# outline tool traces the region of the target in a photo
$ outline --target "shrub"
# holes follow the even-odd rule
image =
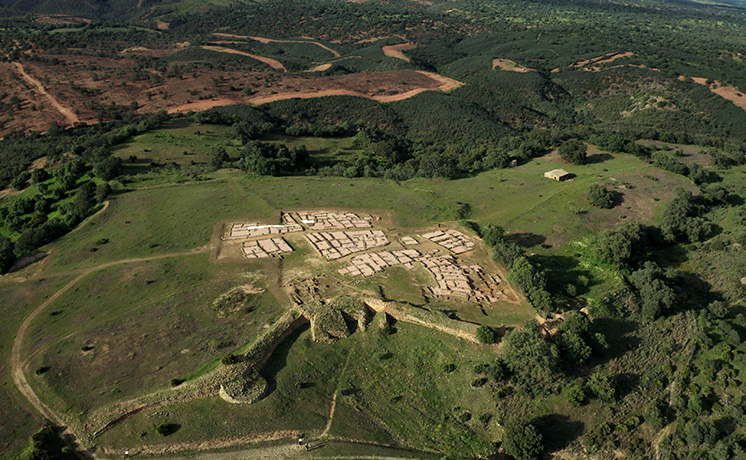
[[[515,419],[509,419],[505,424],[505,430],[504,434],[503,445],[506,454],[518,460],[530,460],[538,458],[544,447],[543,446],[542,436],[533,424],[523,420]]]
[[[567,388],[566,395],[567,393],[568,402],[575,407],[579,407],[584,405],[587,401],[586,395],[584,389],[580,385],[576,384],[572,384]]]
[[[602,185],[597,183],[593,184],[589,187],[588,194],[590,202],[593,206],[606,209],[611,209],[614,205],[614,197],[612,192],[611,192]]]
[[[581,141],[577,139],[569,139],[561,144],[558,150],[560,157],[571,164],[580,165],[585,163],[587,156],[587,146]]]
[[[486,325],[482,325],[478,327],[476,333],[476,337],[479,342],[483,344],[492,344],[496,342],[497,338],[497,333],[495,329]]]
[[[177,431],[179,427],[177,424],[169,423],[162,423],[156,427],[156,431],[159,435],[163,436],[167,436]]]

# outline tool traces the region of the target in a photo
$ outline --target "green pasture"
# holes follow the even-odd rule
[[[24,348],[30,359],[29,379],[46,401],[59,401],[59,411],[82,415],[91,410],[168,387],[172,379],[184,379],[205,363],[219,359],[254,339],[263,329],[277,320],[285,310],[266,287],[264,276],[241,265],[209,263],[207,253],[197,255],[115,266],[89,274],[54,302],[38,317],[29,330]],[[255,295],[235,312],[218,312],[212,304],[222,294],[237,286],[248,286],[265,291]],[[42,375],[35,375],[35,369],[48,368]]]
[[[295,333],[280,346],[262,372],[270,384],[270,393],[265,399],[249,406],[232,405],[216,397],[169,406],[156,418],[146,412],[135,415],[99,437],[99,444],[119,449],[141,445],[199,442],[217,438],[247,437],[283,430],[301,430],[313,439],[325,428],[331,408],[332,396],[337,393],[335,414],[329,434],[366,442],[374,442],[415,449],[438,449],[461,455],[483,451],[498,430],[496,423],[483,427],[476,417],[494,407],[489,389],[473,390],[469,384],[474,378],[473,365],[490,361],[494,355],[492,348],[475,345],[425,328],[398,323],[394,335],[383,335],[377,316],[367,331],[357,331],[350,337],[333,344],[313,342],[307,327]],[[440,413],[444,405],[460,414],[465,410],[475,415],[472,421],[459,422]],[[165,438],[154,434],[154,427],[161,423],[173,423],[180,426],[178,431]],[[448,375],[443,370],[443,365],[455,363],[458,368]],[[358,454],[367,453],[368,446],[358,445]]]
[[[0,422],[0,437],[7,442],[0,453],[0,458],[7,459],[22,458],[21,453],[28,447],[30,435],[42,426],[43,421],[16,389],[12,380],[10,365],[12,344],[18,330],[25,318],[46,298],[58,290],[73,278],[72,276],[60,276],[20,283],[13,281],[0,281],[0,296],[3,300],[2,305],[3,320],[0,324],[0,409],[4,419]]]

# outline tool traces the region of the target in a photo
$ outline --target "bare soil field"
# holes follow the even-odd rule
[[[492,70],[498,69],[508,71],[512,71],[521,73],[525,73],[535,71],[535,69],[526,67],[520,66],[510,59],[505,59],[497,58],[492,60]]]
[[[72,25],[84,23],[89,23],[92,21],[87,18],[71,16],[67,15],[44,15],[37,17],[34,21],[40,24],[49,25],[53,25],[57,26]]]
[[[278,100],[343,95],[363,97],[383,102],[404,100],[425,91],[435,90],[448,91],[461,86],[461,82],[429,72],[409,70],[312,77],[309,73],[320,72],[330,67],[333,61],[320,64],[302,75],[291,73],[279,73],[285,68],[276,60],[216,46],[203,46],[209,50],[247,56],[273,66],[264,71],[223,71],[215,69],[199,69],[168,77],[155,71],[141,72],[133,70],[136,55],[154,56],[167,55],[186,47],[188,43],[178,43],[171,47],[160,49],[136,47],[123,50],[118,59],[88,56],[58,55],[46,55],[47,61],[26,62],[19,64],[0,63],[0,81],[19,99],[12,110],[0,114],[3,125],[0,136],[16,130],[45,131],[53,120],[62,125],[70,125],[78,122],[89,123],[110,119],[106,109],[114,105],[122,110],[132,110],[136,102],[136,112],[143,114],[165,110],[171,113],[206,110],[213,107],[241,103],[262,104]],[[244,93],[246,87],[254,92],[249,96]],[[10,95],[3,102],[10,104]]]
[[[0,112],[0,121],[4,127],[0,132],[0,137],[8,132],[28,130],[45,131],[53,121],[65,125],[66,118],[45,98],[40,96],[34,85],[21,78],[14,63],[0,62],[0,83],[10,95],[1,102],[11,107]],[[17,97],[17,103],[13,102],[12,96]]]
[[[40,94],[58,111],[65,117],[67,124],[74,124],[80,121],[78,117],[68,108],[61,105],[54,96],[48,93],[40,81],[28,74],[21,63],[16,62],[14,65],[16,69],[23,79],[30,84],[35,87],[39,94]]]
[[[423,92],[435,90],[448,91],[463,86],[462,82],[439,75],[422,71],[403,70],[397,71],[357,74],[329,77],[320,77],[316,79],[300,79],[294,76],[282,81],[287,90],[268,94],[264,91],[250,97],[237,93],[230,96],[195,102],[168,108],[170,113],[204,110],[213,107],[242,103],[264,104],[276,101],[297,98],[306,99],[319,97],[344,95],[363,97],[382,102],[389,102],[407,99]]]
[[[573,64],[568,65],[568,68],[581,69],[585,71],[597,72],[603,70],[596,65],[601,64],[610,63],[622,58],[633,56],[634,52],[622,52],[620,53],[608,53],[604,55],[579,61]],[[556,68],[551,71],[555,73],[560,72],[560,68]]]
[[[403,43],[405,44],[389,45],[383,46],[382,49],[384,55],[395,58],[410,62],[410,58],[406,56],[403,52],[404,51],[416,48],[417,45],[410,43]]]

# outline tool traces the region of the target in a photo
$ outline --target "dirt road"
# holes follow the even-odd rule
[[[277,60],[270,58],[252,54],[241,51],[223,47],[206,45],[202,45],[201,48],[212,51],[231,54],[235,54],[250,57],[254,59],[258,60],[268,65],[273,68],[281,70],[285,72],[287,71],[283,64]]]
[[[42,83],[27,73],[26,72],[22,64],[18,62],[13,62],[14,65],[21,76],[24,80],[35,87],[39,93],[47,99],[66,119],[69,124],[79,123],[79,119],[73,111],[61,105],[53,95],[49,94],[43,86]]]
[[[274,39],[267,38],[263,37],[253,36],[248,36],[231,34],[219,33],[214,33],[213,35],[221,37],[235,38],[250,39],[265,44],[273,42],[282,43],[289,43],[312,44],[321,47],[321,48],[330,52],[336,57],[341,57],[340,53],[333,49],[319,42],[311,40],[296,40]]]

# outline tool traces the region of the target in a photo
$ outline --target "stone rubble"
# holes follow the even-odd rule
[[[352,229],[372,228],[372,221],[378,220],[369,214],[360,215],[350,212],[314,211],[301,211],[296,213],[297,219],[311,230]]]
[[[440,255],[430,254],[422,255],[414,249],[406,249],[395,251],[384,251],[376,253],[365,254],[353,257],[350,265],[339,270],[339,274],[354,276],[371,276],[391,266],[398,265],[403,265],[408,268],[414,268],[414,262],[420,262],[431,273],[438,286],[429,288],[432,294],[439,297],[457,297],[465,300],[477,302],[483,301],[492,303],[497,301],[504,296],[500,285],[501,281],[499,276],[485,273],[480,265],[460,265],[455,257],[451,255]]]
[[[245,256],[250,259],[259,258],[265,258],[279,256],[286,253],[292,252],[293,248],[281,237],[250,241],[243,243],[242,250]]]
[[[269,235],[283,234],[303,231],[302,227],[295,222],[289,224],[275,225],[266,225],[255,223],[237,223],[232,225],[230,231],[228,239],[241,239],[252,238]]]
[[[362,231],[328,232],[308,233],[304,235],[309,242],[320,254],[320,255],[328,260],[335,260],[346,256],[350,254],[373,248],[388,245],[389,241],[384,232],[380,230],[360,230]]]
[[[359,276],[370,276],[376,273],[384,270],[384,268],[396,265],[404,265],[409,268],[413,268],[413,262],[419,258],[420,254],[417,250],[411,249],[404,249],[406,250],[384,251],[375,253],[365,254],[353,257],[350,261],[351,265],[339,270],[340,274],[344,275]]]
[[[474,248],[474,242],[464,234],[458,231],[449,229],[445,231],[438,230],[421,235],[422,237],[439,245],[449,250],[455,254],[461,254],[469,251]]]

